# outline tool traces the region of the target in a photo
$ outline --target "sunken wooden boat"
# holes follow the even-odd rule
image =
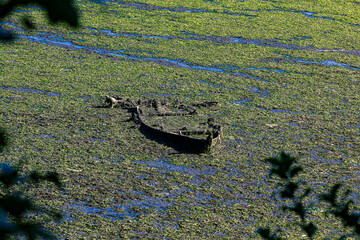
[[[128,109],[131,114],[130,120],[134,121],[139,127],[140,132],[146,137],[150,139],[173,148],[179,152],[200,154],[203,153],[210,152],[212,148],[219,144],[222,139],[222,128],[219,124],[215,124],[213,118],[208,118],[205,123],[199,123],[204,127],[176,127],[175,121],[170,120],[177,117],[177,122],[188,123],[196,116],[200,116],[195,108],[191,106],[186,106],[179,102],[170,106],[166,100],[150,99],[140,100],[134,103],[132,100],[119,97],[107,97],[106,103],[109,103],[108,107],[120,107]]]

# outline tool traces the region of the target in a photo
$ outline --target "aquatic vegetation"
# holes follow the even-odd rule
[[[7,17],[1,25],[18,36],[14,45],[1,45],[0,57],[0,102],[1,112],[0,125],[9,130],[11,144],[0,157],[2,163],[14,162],[24,156],[29,158],[26,168],[40,168],[45,171],[56,170],[64,179],[65,189],[61,191],[53,189],[28,190],[38,204],[43,202],[63,212],[64,218],[61,222],[48,222],[45,226],[59,233],[59,238],[159,238],[230,238],[255,239],[257,228],[281,226],[296,240],[302,237],[290,223],[295,217],[277,212],[282,202],[275,198],[277,183],[267,177],[269,168],[262,160],[283,150],[299,156],[299,162],[304,169],[300,177],[320,193],[325,193],[324,187],[341,181],[358,193],[359,112],[359,44],[356,7],[355,3],[342,4],[337,1],[300,4],[296,1],[172,1],[143,0],[139,1],[76,1],[82,16],[81,27],[74,31],[63,26],[49,27],[41,9],[20,9],[28,12],[17,12]],[[124,109],[99,108],[105,95],[127,97],[133,99],[156,98],[182,102],[188,105],[210,101],[219,102],[218,106],[211,108],[199,107],[198,112],[223,126],[224,140],[217,150],[207,155],[179,153],[172,148],[147,138],[129,120],[129,113]],[[324,218],[322,207],[310,211],[319,229],[319,238],[338,236],[341,232],[329,226],[337,220]],[[36,25],[36,30],[28,31],[21,25],[22,14],[29,14]],[[359,198],[354,198],[354,211],[359,209]],[[38,219],[46,218],[39,214]]]

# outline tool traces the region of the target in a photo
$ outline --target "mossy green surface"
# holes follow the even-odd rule
[[[354,50],[359,49],[358,31],[359,11],[360,5],[348,1],[226,1],[139,1],[143,7],[114,1],[101,4],[82,1],[77,3],[81,13],[81,28],[73,30],[63,26],[50,27],[40,10],[15,13],[5,20],[21,27],[19,20],[23,14],[31,15],[39,30],[28,32],[17,31],[20,36],[14,44],[0,44],[0,124],[11,135],[11,145],[0,157],[2,162],[12,163],[24,158],[27,162],[25,169],[57,170],[65,182],[64,192],[47,185],[43,190],[29,190],[36,200],[62,211],[65,217],[61,223],[51,222],[46,225],[62,238],[73,239],[177,239],[257,239],[256,228],[268,226],[281,226],[287,239],[303,239],[303,234],[294,223],[293,216],[280,212],[280,201],[275,196],[277,182],[268,178],[269,166],[261,160],[283,150],[297,156],[305,171],[301,176],[320,194],[339,181],[355,191],[355,210],[359,212],[359,170],[360,58]],[[104,103],[105,95],[117,95],[134,99],[147,98],[166,98],[190,104],[208,101],[219,101],[219,107],[198,109],[202,115],[212,117],[224,127],[224,142],[209,155],[178,154],[172,149],[144,137],[132,123],[126,121],[131,115],[124,109],[96,108]],[[319,227],[319,239],[340,234],[340,221],[323,216],[324,206],[317,206],[312,214]],[[234,43],[228,40],[233,37],[313,47],[309,49],[295,50],[251,44]],[[88,48],[83,50],[29,41],[23,36],[36,36]],[[159,64],[165,58],[190,65],[221,69],[225,72],[199,70]],[[142,37],[110,36],[100,30],[109,30],[115,33],[145,35]],[[230,15],[226,13],[250,14],[255,16]],[[186,12],[190,9],[207,10],[202,12]],[[315,13],[311,18],[300,11]],[[318,52],[313,49],[336,50]],[[124,56],[110,55],[116,51]],[[330,60],[339,65],[329,65]],[[350,55],[345,50],[354,51]]]

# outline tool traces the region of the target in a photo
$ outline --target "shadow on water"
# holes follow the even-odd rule
[[[50,134],[39,134],[41,135],[36,135],[30,136],[32,135],[27,136],[27,135],[23,137],[34,138],[36,139],[37,138],[49,139],[53,139],[54,137]]]
[[[274,69],[262,68],[251,67],[247,67],[242,69],[245,69],[243,70],[249,69],[254,70],[265,71],[274,72],[281,73],[292,74],[290,73],[295,74],[302,74],[304,73],[290,72],[278,69]]]
[[[17,87],[18,88],[10,87],[0,86],[0,89],[4,90],[13,91],[28,92],[33,93],[44,94],[48,96],[63,96],[65,95],[61,95],[57,93],[48,92],[40,90],[33,89],[29,88]]]
[[[252,102],[251,101],[250,99],[243,99],[245,100],[241,100],[231,101],[231,103],[233,103],[241,105],[248,107],[252,107],[256,109],[268,111],[275,113],[282,113],[297,114],[304,113],[300,111],[293,111],[282,109],[267,109],[262,107],[249,105],[248,103]]]
[[[235,88],[231,88],[225,87],[221,84],[217,84],[207,81],[203,80],[199,80],[199,82],[211,85],[216,88],[226,89],[231,90],[235,90]]]
[[[223,11],[212,10],[200,9],[192,9],[181,7],[162,7],[143,3],[123,1],[96,0],[96,2],[101,4],[108,5],[107,3],[116,3],[125,6],[132,7],[136,8],[140,10],[146,10],[150,11],[155,10],[175,12],[198,13],[209,13],[241,16],[254,18],[252,17],[257,17],[257,15],[241,13],[237,12],[238,13],[234,13]],[[360,26],[359,24],[349,23],[343,21],[343,20],[327,17],[318,16],[319,12],[300,11],[296,10],[289,10],[278,8],[272,9],[242,9],[237,11],[244,12],[251,12],[255,13],[268,12],[288,12],[292,13],[301,14],[309,18],[314,18],[324,20],[335,21],[355,26]]]
[[[154,5],[151,5],[143,3],[124,1],[118,1],[100,0],[96,0],[96,2],[101,4],[112,3],[117,3],[117,4],[136,8],[140,10],[158,10],[174,12],[198,13],[212,13],[219,14],[232,15],[239,16],[252,17],[256,17],[256,15],[245,14],[241,13],[235,13],[220,11],[213,11],[202,9],[192,9],[180,7],[162,7]]]
[[[251,105],[246,104],[252,101],[249,99],[245,99],[243,100],[231,101],[231,103],[235,103],[240,105],[249,106]]]
[[[166,172],[168,171],[172,172],[176,172],[189,175],[195,177],[197,177],[201,175],[211,175],[216,173],[216,170],[211,168],[207,168],[203,169],[204,170],[188,167],[179,166],[172,164],[166,162],[167,159],[160,159],[157,161],[134,161],[135,163],[139,163],[147,166],[148,167],[153,167],[157,168],[162,169]]]
[[[316,61],[312,60],[305,60],[301,58],[293,58],[293,57],[289,55],[285,55],[284,58],[294,63],[312,64],[318,64],[326,66],[339,67],[341,67],[354,70],[360,70],[360,68],[352,67],[348,65],[343,63],[339,63],[333,60]],[[278,53],[280,52],[275,52]]]
[[[141,213],[137,213],[137,211],[134,211],[134,208],[138,208],[142,210],[165,210],[172,203],[158,198],[145,196],[141,196],[141,199],[132,200],[128,200],[124,203],[115,205],[111,207],[105,208],[92,207],[88,206],[85,202],[79,202],[69,203],[65,206],[66,212],[63,220],[71,221],[76,219],[73,219],[71,212],[75,210],[76,211],[87,214],[92,214],[97,215],[103,218],[107,218],[113,220],[121,220],[127,217],[134,218],[139,214],[146,214],[146,212]]]

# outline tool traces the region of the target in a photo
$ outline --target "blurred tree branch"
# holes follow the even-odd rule
[[[19,7],[30,6],[38,6],[42,8],[46,11],[48,20],[50,21],[50,24],[55,24],[63,22],[67,24],[72,27],[79,27],[79,13],[75,5],[72,0],[0,0],[0,21],[9,15],[10,15],[12,11]],[[4,29],[0,26],[0,41],[6,42],[10,42],[14,40],[14,36],[12,32]],[[30,18],[24,17],[21,22],[28,28],[36,28]]]

